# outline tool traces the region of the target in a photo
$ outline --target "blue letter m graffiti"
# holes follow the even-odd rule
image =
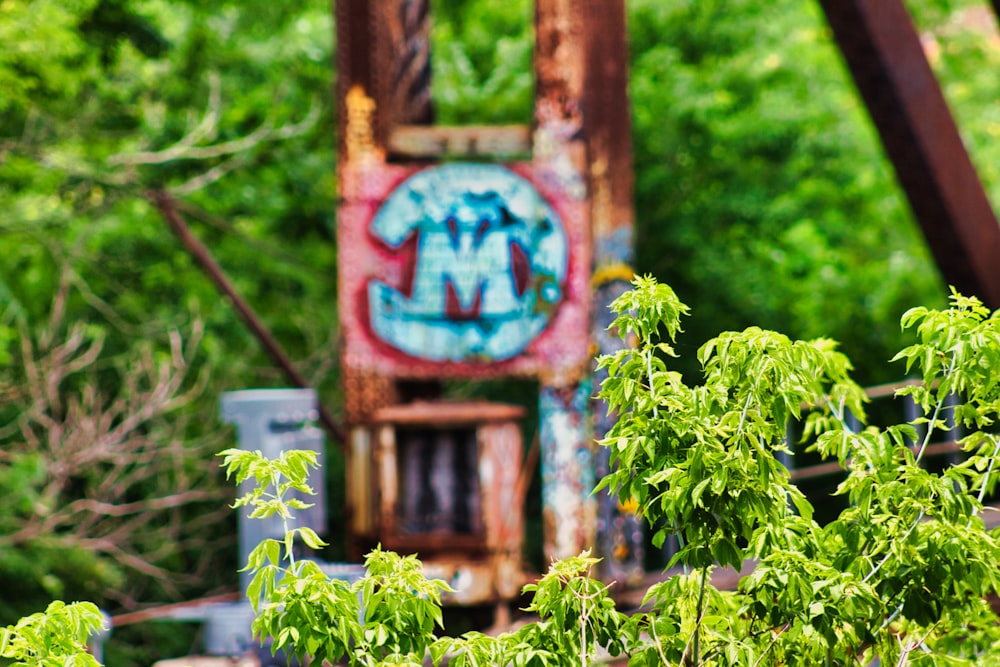
[[[562,297],[562,285],[566,272],[566,240],[560,223],[551,207],[542,202],[530,184],[503,168],[490,165],[466,165],[461,174],[492,167],[487,179],[476,179],[475,186],[458,189],[454,176],[445,181],[451,188],[441,188],[442,180],[435,179],[431,201],[424,182],[411,182],[431,174],[422,172],[396,190],[372,222],[371,232],[396,251],[415,253],[406,259],[413,268],[409,283],[395,288],[379,280],[370,281],[368,291],[372,330],[379,338],[398,349],[419,358],[436,361],[503,360],[520,353],[547,325],[551,312]],[[514,211],[523,206],[525,185],[534,196],[527,216]],[[393,206],[393,198],[406,194]],[[460,166],[450,164],[437,170]]]

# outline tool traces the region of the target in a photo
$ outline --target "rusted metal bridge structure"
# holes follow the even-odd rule
[[[1000,226],[978,175],[961,140],[958,129],[937,80],[929,64],[917,32],[902,0],[820,0],[836,41],[873,120],[912,209],[945,281],[964,293],[976,295],[992,308],[1000,308]],[[1000,1],[992,0],[992,8],[1000,21]]]
[[[513,599],[520,587],[523,494],[526,486],[517,411],[510,406],[453,404],[440,392],[440,380],[521,378],[536,381],[546,555],[571,556],[601,540],[624,556],[613,565],[637,570],[642,538],[635,517],[620,517],[610,501],[600,508],[591,493],[600,465],[592,444],[602,425],[594,419],[592,359],[595,350],[608,351],[601,316],[612,298],[626,289],[632,274],[632,179],[624,0],[537,0],[534,10],[534,118],[530,126],[435,126],[430,98],[432,6],[425,0],[336,0],[339,131],[338,172],[342,202],[338,210],[339,308],[344,341],[342,359],[349,438],[348,512],[351,541],[360,549],[378,542],[418,551],[431,571],[449,580],[470,582],[458,602],[479,604]]]
[[[343,200],[338,219],[339,293],[349,437],[351,531],[360,544],[389,539],[450,563],[479,561],[476,575],[492,582],[477,599],[510,597],[499,573],[517,570],[521,524],[489,520],[459,525],[440,508],[471,504],[482,515],[486,497],[518,503],[525,488],[518,475],[494,475],[499,446],[508,465],[520,467],[522,447],[509,430],[482,427],[502,411],[512,425],[518,415],[499,406],[471,409],[450,405],[438,389],[438,379],[522,377],[537,380],[546,554],[551,557],[569,556],[596,545],[614,578],[626,580],[641,573],[642,546],[637,524],[609,501],[600,506],[588,492],[606,464],[590,444],[605,431],[604,410],[591,400],[595,386],[588,359],[615,346],[603,334],[609,301],[626,288],[631,273],[633,224],[630,125],[627,95],[627,48],[624,0],[537,0],[535,4],[535,114],[531,126],[435,126],[430,94],[432,10],[427,0],[336,0],[339,131],[338,173]],[[832,31],[945,280],[996,308],[1000,303],[1000,228],[902,0],[819,0]],[[463,475],[478,477],[476,484],[458,484]]]

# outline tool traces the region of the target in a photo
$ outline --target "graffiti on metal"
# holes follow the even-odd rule
[[[338,218],[341,323],[345,334],[345,367],[403,377],[419,377],[546,374],[558,378],[576,378],[587,371],[589,315],[589,237],[581,202],[538,183],[531,165],[518,164],[450,163],[431,167],[384,165],[375,169],[343,169],[347,191]]]
[[[416,173],[395,189],[372,221],[369,232],[395,252],[411,254],[403,260],[411,269],[404,284],[397,288],[375,278],[368,283],[370,327],[380,340],[405,353],[431,361],[506,360],[518,354],[548,326],[552,313],[563,299],[568,260],[567,240],[561,219],[530,182],[500,165],[458,163],[439,166]]]
[[[539,403],[543,514],[546,556],[550,558],[566,558],[594,546],[596,522],[596,499],[592,493],[595,484],[590,413],[591,382],[587,381],[574,386],[561,388],[542,386],[540,390]]]

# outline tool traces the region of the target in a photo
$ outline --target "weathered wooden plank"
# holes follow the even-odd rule
[[[991,307],[1000,308],[1000,229],[981,182],[963,144],[947,104],[921,46],[920,40],[902,0],[820,0],[834,35],[873,120],[944,279],[965,294],[975,294]]]
[[[450,157],[475,158],[497,158],[501,159],[524,158],[531,153],[531,128],[525,125],[489,126],[435,126],[401,125],[393,128],[389,135],[388,146],[390,157],[397,159],[436,159]]]
[[[483,424],[498,421],[512,422],[525,417],[525,408],[516,405],[482,401],[416,401],[408,404],[383,407],[376,412],[372,420],[376,424],[391,423],[399,425],[433,425],[440,428],[446,426]]]

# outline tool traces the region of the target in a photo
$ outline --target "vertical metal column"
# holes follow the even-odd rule
[[[622,341],[606,332],[612,318],[609,308],[612,301],[630,288],[634,255],[634,227],[631,116],[628,100],[628,51],[625,0],[585,0],[582,7],[584,40],[586,45],[584,115],[589,171],[588,176],[593,244],[592,275],[593,294],[592,337],[599,354],[612,353],[621,347]],[[606,492],[598,497],[597,547],[602,559],[602,572],[605,578],[621,581],[636,580],[643,575],[645,550],[641,519]],[[594,438],[601,439],[615,421],[605,402],[597,401],[594,406]],[[610,451],[602,446],[595,454],[596,476],[598,480],[610,472]],[[594,376],[594,394],[604,379],[604,373]]]
[[[556,183],[572,199],[586,202],[586,151],[583,108],[585,42],[581,20],[583,7],[580,0],[537,0],[535,6],[536,126],[533,149],[533,163],[543,178]],[[551,378],[542,377],[539,407],[544,537],[546,555],[550,558],[570,557],[595,546],[597,502],[592,493],[594,481],[591,405],[592,382],[590,378]]]
[[[597,502],[592,492],[596,482],[592,443],[593,433],[590,420],[591,384],[588,380],[568,387],[559,388],[543,385],[540,390],[539,414],[541,454],[544,549],[547,557],[555,559],[576,556],[583,550],[594,548],[596,534]]]

